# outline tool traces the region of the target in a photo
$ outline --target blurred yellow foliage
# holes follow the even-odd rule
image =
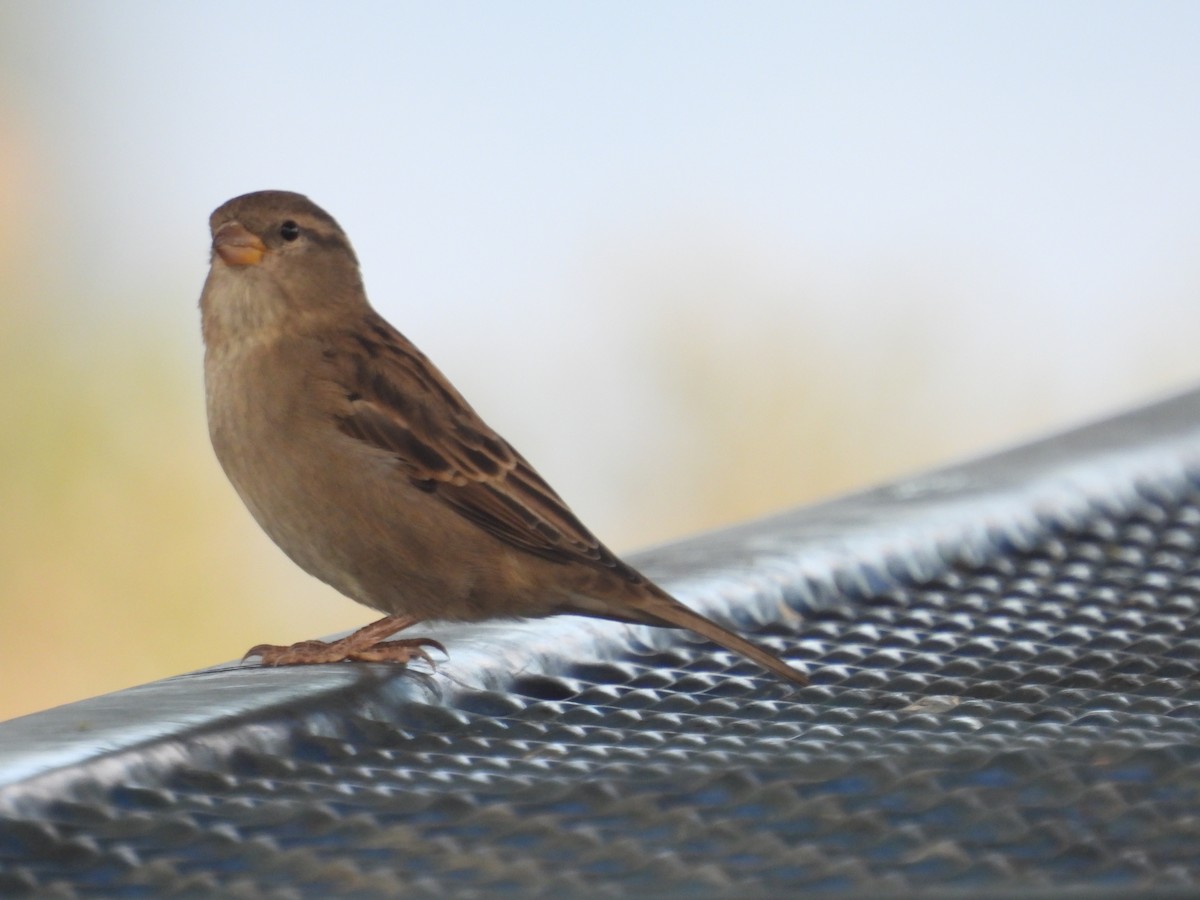
[[[0,660],[0,719],[234,658],[254,643],[302,640],[363,624],[371,614],[305,575],[270,544],[238,501],[211,454],[204,421],[199,336],[179,347],[149,328],[108,323],[102,340],[90,341],[55,324],[70,303],[24,294],[24,302],[4,306],[0,369],[6,388],[0,414],[0,457],[5,515],[0,521],[0,630],[7,638]],[[622,527],[605,538],[621,549],[738,521],[893,476],[989,437],[969,409],[948,417],[931,385],[944,378],[922,338],[928,328],[913,305],[897,321],[862,330],[853,340],[879,344],[847,351],[842,337],[809,316],[728,323],[703,310],[729,309],[723,302],[676,305],[669,289],[622,314],[645,343],[644,398],[667,411],[649,459],[643,458],[615,485]]]
[[[329,603],[332,592],[302,574],[268,544],[225,483],[208,446],[199,376],[180,365],[181,358],[200,366],[196,348],[189,353],[133,336],[89,344],[66,345],[49,316],[30,315],[26,305],[24,315],[5,315],[0,343],[0,375],[5,386],[0,413],[0,499],[0,632],[5,638],[0,660],[0,719],[203,666],[236,656],[260,640],[295,640],[351,626],[363,620],[354,604]]]

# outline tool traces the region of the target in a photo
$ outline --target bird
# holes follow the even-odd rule
[[[369,304],[355,251],[336,219],[302,194],[269,189],[234,197],[212,212],[210,266],[200,299],[207,415],[211,443],[225,474],[259,526],[300,568],[384,617],[338,640],[309,640],[290,645],[259,644],[245,654],[266,666],[351,662],[431,661],[425,647],[445,648],[430,638],[393,637],[420,622],[534,618],[567,614],[691,630],[798,686],[809,683],[804,672],[680,602],[601,544],[522,455],[486,423],[432,362]]]

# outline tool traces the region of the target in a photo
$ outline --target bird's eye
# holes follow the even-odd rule
[[[280,225],[279,234],[284,240],[290,242],[295,240],[299,237],[300,229],[296,222],[291,220],[287,220]]]

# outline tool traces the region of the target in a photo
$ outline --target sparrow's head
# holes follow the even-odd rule
[[[207,325],[220,323],[222,332],[269,327],[367,307],[356,257],[345,233],[331,216],[301,194],[282,191],[262,191],[236,197],[216,209],[211,216],[212,248],[210,272],[200,301]]]

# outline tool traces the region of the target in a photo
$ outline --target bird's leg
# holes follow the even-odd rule
[[[412,616],[388,616],[361,628],[342,639],[331,641],[309,640],[286,646],[264,644],[255,646],[244,655],[243,660],[259,655],[262,666],[298,665],[336,662],[348,660],[370,662],[389,662],[406,663],[414,659],[421,659],[433,665],[433,661],[423,648],[432,647],[445,654],[443,644],[428,638],[421,638],[387,641],[388,637],[418,622]]]

